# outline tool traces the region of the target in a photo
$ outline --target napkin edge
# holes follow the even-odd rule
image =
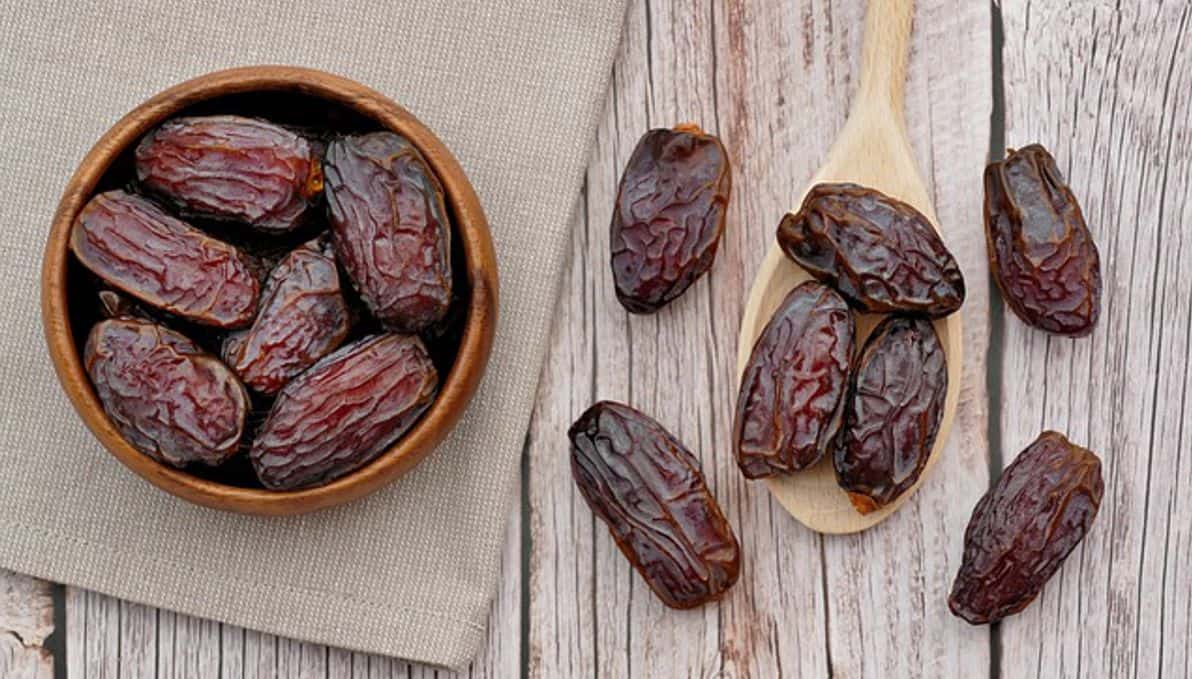
[[[438,612],[385,604],[311,588],[261,587],[259,582],[246,578],[232,591],[211,592],[209,596],[189,597],[158,591],[143,593],[144,573],[154,570],[178,570],[169,564],[147,562],[149,555],[138,555],[111,545],[80,539],[46,527],[8,521],[0,539],[7,543],[0,548],[0,567],[41,579],[98,592],[115,598],[278,636],[322,645],[457,670],[466,669],[485,639],[486,626]],[[248,601],[257,614],[249,619],[235,619],[222,613],[218,603],[223,600]],[[327,611],[327,617],[353,621],[362,634],[320,624],[317,619],[319,611]],[[269,614],[271,603],[278,600],[272,593],[280,589],[287,590],[286,607],[291,614],[282,616]],[[103,576],[96,576],[98,569],[90,567],[103,551],[109,553]],[[378,644],[351,644],[350,639],[364,637],[363,630],[369,630]],[[303,613],[293,614],[292,603],[300,598]],[[287,629],[270,623],[271,619],[287,620]],[[211,581],[211,587],[228,583]]]

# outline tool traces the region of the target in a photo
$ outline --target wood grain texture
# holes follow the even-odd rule
[[[1085,539],[1031,607],[1002,624],[1002,673],[1008,677],[1192,677],[1192,500],[1192,425],[1192,291],[1187,272],[1192,264],[1192,59],[1192,4],[1166,1],[1139,2],[1003,0],[1007,147],[1038,141],[1051,149],[1082,205],[1101,254],[1104,283],[1102,318],[1091,337],[1071,341],[1032,330],[1007,311],[1003,331],[1001,442],[1006,464],[1044,428],[1054,428],[1101,454],[1107,488],[1098,519]]]
[[[531,434],[530,676],[827,676],[898,676],[922,669],[929,676],[981,676],[989,667],[987,633],[956,623],[945,607],[946,588],[958,563],[960,537],[971,502],[987,487],[985,381],[987,286],[980,218],[980,173],[988,146],[990,9],[982,3],[922,2],[916,16],[907,116],[919,166],[931,184],[945,239],[957,255],[971,285],[965,320],[970,350],[955,431],[939,465],[922,489],[894,519],[862,536],[821,539],[787,516],[760,484],[747,483],[737,470],[728,441],[736,392],[736,335],[747,289],[778,224],[818,167],[849,112],[859,61],[864,2],[701,2],[645,0],[631,4],[604,121],[600,125]],[[743,544],[742,579],[721,604],[685,613],[669,612],[650,594],[573,488],[567,464],[566,427],[589,403],[601,398],[625,400],[655,417],[691,446]],[[722,136],[734,163],[734,195],[724,241],[712,272],[654,317],[630,317],[612,295],[607,235],[618,175],[641,132],[691,119]]]
[[[54,675],[54,661],[49,651],[43,646],[47,638],[54,630],[51,585],[27,576],[0,569],[0,677],[15,679],[48,679]]]
[[[967,277],[964,380],[954,428],[940,462],[915,496],[890,520],[861,535],[820,538],[787,516],[761,485],[743,480],[729,450],[737,327],[746,291],[780,218],[823,160],[849,109],[859,64],[862,0],[725,1],[633,0],[589,170],[529,440],[531,513],[525,526],[515,515],[486,645],[469,676],[518,677],[524,640],[531,677],[609,676],[846,677],[988,677],[997,666],[1001,677],[1192,677],[1192,425],[1192,289],[1184,272],[1192,263],[1192,15],[1188,3],[1003,0],[1007,145],[1040,141],[1052,148],[1082,203],[1101,250],[1105,277],[1104,315],[1092,338],[1052,339],[998,312],[991,327],[979,180],[991,135],[990,7],[984,1],[919,0],[906,90],[908,127],[917,165],[929,185],[941,229]],[[596,398],[619,398],[641,407],[682,437],[697,455],[744,547],[743,577],[724,602],[698,611],[670,612],[654,599],[574,490],[567,465],[566,426]],[[992,331],[995,436],[1005,465],[1045,427],[1055,427],[1102,454],[1107,494],[1094,529],[1032,606],[994,629],[968,626],[947,613],[945,598],[957,567],[969,512],[988,484],[989,406],[985,359]],[[736,189],[720,254],[710,274],[656,317],[629,317],[615,301],[608,263],[608,225],[619,172],[642,131],[691,119],[723,137],[734,163]],[[68,589],[66,663],[72,677],[193,676],[311,676],[375,678],[436,676],[434,669],[298,643]],[[529,639],[521,639],[522,575],[527,581]],[[27,599],[48,612],[48,589],[35,583]],[[0,608],[0,626],[12,630],[11,603]],[[527,572],[521,572],[523,530],[530,543]]]

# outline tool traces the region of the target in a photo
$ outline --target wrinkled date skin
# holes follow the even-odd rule
[[[841,426],[851,360],[854,348],[854,320],[846,303],[835,291],[820,283],[809,280],[793,289],[779,307],[757,340],[743,374],[737,402],[734,428],[737,462],[745,477],[753,479],[805,469],[815,464],[835,443]]]
[[[227,336],[223,348],[223,358],[249,387],[262,394],[274,394],[292,378],[338,347],[349,332],[348,310],[341,290],[334,254],[328,242],[312,241],[295,249],[272,270],[265,284],[258,316],[250,328]]]
[[[873,330],[856,361],[846,407],[845,424],[841,444],[835,452],[834,461],[837,480],[859,512],[866,514],[888,504],[912,487],[919,477],[931,453],[943,415],[948,376],[944,350],[930,321],[916,317],[891,316],[886,318]]]
[[[306,139],[286,129],[262,120],[231,115],[202,117],[184,117],[167,121],[143,139],[135,151],[136,175],[141,184],[172,202],[186,213],[218,220],[243,222],[264,232],[286,232],[300,224],[308,209],[323,189],[321,162]]]
[[[1097,514],[1103,493],[1100,459],[1089,450],[1073,444],[1060,434],[1048,430],[1018,456],[976,506],[965,533],[963,560],[949,598],[949,606],[954,614],[973,624],[991,623],[1022,610],[1035,599],[1043,587],[1089,530]]]
[[[607,525],[618,546],[655,593],[668,606],[681,609],[692,608],[720,597],[739,577],[740,555],[737,539],[705,483],[698,461],[680,442],[649,417],[625,405],[605,401],[591,406],[570,428],[572,474],[577,486],[591,508]]]
[[[130,318],[102,320],[92,328],[84,348],[84,364],[105,411],[112,422],[130,444],[152,458],[180,468],[194,461],[217,466],[236,453],[243,433],[249,398],[244,386],[226,366],[182,335],[150,321]]]
[[[166,213],[146,199],[118,190],[99,194],[91,199],[81,212],[72,229],[70,247],[81,263],[108,284],[150,305],[198,323],[223,328],[241,327],[251,322],[256,313],[259,295],[259,283],[243,254],[233,246],[215,239]]]
[[[360,296],[376,318],[388,327],[405,332],[422,331],[445,316],[451,300],[450,227],[441,184],[417,149],[406,139],[388,131],[336,139],[329,145],[326,156],[327,203],[338,256]]]
[[[725,149],[717,137],[705,133],[694,125],[680,125],[673,130],[657,129],[647,132],[637,144],[622,175],[611,223],[611,262],[617,298],[627,311],[643,314],[654,313],[679,296],[712,266],[725,225],[725,213],[731,190],[731,170]]]
[[[1099,254],[1078,203],[1055,164],[1054,158],[1041,145],[1031,145],[1017,151],[1011,151],[1005,160],[988,165],[984,173],[985,195],[984,213],[990,268],[1007,304],[1028,325],[1059,335],[1084,336],[1092,331],[1099,316],[1102,283]]]
[[[786,215],[778,227],[777,240],[785,254],[816,278],[832,286],[859,310],[872,313],[911,312],[937,318],[951,314],[960,308],[965,298],[965,282],[956,261],[926,217],[912,206],[874,190],[852,184],[819,184],[811,189],[798,212]]]
[[[384,334],[361,339],[327,356],[286,385],[279,394],[250,450],[250,458],[259,479],[267,488],[281,490],[320,485],[348,473],[368,463],[407,431],[434,399],[438,376],[422,342],[416,336]]]

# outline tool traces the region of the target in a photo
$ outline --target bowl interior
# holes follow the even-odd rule
[[[179,86],[148,101],[116,125],[88,155],[66,191],[48,244],[43,294],[47,337],[58,374],[81,416],[113,454],[139,474],[168,491],[207,506],[259,514],[290,514],[338,504],[370,492],[403,473],[429,452],[454,424],[474,391],[487,360],[495,311],[496,274],[487,227],[475,196],[458,165],[437,139],[403,109],[361,85],[319,72],[279,67],[257,67],[213,74]],[[263,118],[302,132],[321,148],[335,135],[390,129],[408,137],[422,152],[443,185],[452,228],[451,251],[454,285],[453,300],[446,319],[421,335],[440,375],[440,390],[435,401],[404,437],[368,464],[325,485],[293,491],[268,491],[258,482],[244,453],[216,468],[193,464],[180,471],[144,456],[114,434],[82,369],[81,355],[89,330],[102,316],[98,295],[103,284],[67,252],[69,225],[90,195],[120,187],[151,196],[137,188],[132,154],[142,136],[168,117],[233,114]],[[310,212],[314,218],[291,234],[262,236],[245,226],[185,217],[188,222],[239,247],[269,266],[294,247],[327,231],[323,198]],[[381,330],[358,297],[341,269],[341,284],[355,320],[348,342]],[[171,318],[167,323],[217,355],[226,332]],[[273,399],[254,394],[245,437],[246,444],[266,415]],[[54,278],[61,280],[61,292],[55,292]]]

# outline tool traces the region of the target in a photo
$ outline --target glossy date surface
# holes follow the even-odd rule
[[[269,489],[293,489],[323,484],[361,467],[389,447],[414,424],[435,398],[438,376],[422,342],[415,335],[383,334],[361,339],[330,354],[287,384],[281,391],[253,443],[249,456],[259,479]]]
[[[605,522],[618,546],[659,598],[671,608],[692,608],[718,598],[739,578],[740,552],[736,537],[706,485],[696,458],[657,422],[624,404],[602,401],[587,409],[570,428],[572,474],[579,490],[593,511]]]
[[[973,624],[991,623],[1018,612],[1035,599],[1045,585],[1092,526],[1104,492],[1100,460],[1093,452],[1072,443],[1060,433],[1047,431],[1021,453],[975,507],[965,534],[963,559],[948,602],[953,613]]]
[[[451,228],[440,182],[417,149],[406,139],[389,131],[339,138],[330,143],[326,156],[326,198],[338,256],[357,291],[374,316],[388,327],[405,332],[421,331],[445,317],[452,297],[452,273],[450,257]]]
[[[736,409],[734,439],[738,465],[747,478],[758,478],[809,468],[834,447],[841,426],[854,343],[855,323],[846,302],[828,286],[814,281],[808,281],[796,287],[788,294],[758,338],[742,376]]]
[[[333,250],[328,242],[316,240],[300,246],[287,255],[270,273],[265,283],[258,315],[249,329],[230,334],[225,340],[222,353],[225,360],[249,387],[262,394],[274,394],[292,378],[340,345],[349,332],[348,310],[342,293]]]
[[[719,139],[693,126],[682,125],[674,129],[657,129],[647,132],[637,144],[622,175],[611,223],[611,262],[617,298],[629,312],[652,314],[679,296],[712,266],[725,225],[725,213],[731,190],[731,173],[727,154]]]
[[[889,316],[874,329],[857,358],[851,379],[841,443],[835,452],[834,461],[837,480],[859,512],[866,514],[890,503],[911,488],[918,479],[932,451],[943,415],[948,379],[946,360],[943,348],[931,322],[919,317]]]
[[[875,190],[852,184],[817,184],[809,191],[799,211],[785,216],[778,227],[777,240],[786,255],[817,279],[834,287],[857,309],[872,313],[906,312],[923,314],[934,318],[948,315],[960,309],[965,297],[965,283],[956,261],[926,217],[912,206]]]
[[[237,451],[243,431],[249,400],[243,385],[225,365],[182,335],[150,321],[130,318],[102,320],[92,328],[84,348],[84,365],[104,409],[111,421],[129,443],[150,457],[177,467],[197,462],[213,465],[220,464]]]
[[[985,222],[990,268],[1007,304],[1026,324],[1059,335],[1084,336],[1091,332],[1099,316],[1102,283],[1099,254],[1077,201],[1047,150],[1036,144],[1009,153],[1005,160],[988,165],[985,171]]]
[[[140,183],[189,214],[220,220],[242,222],[266,232],[285,232],[297,226],[322,189],[322,164],[310,143],[298,134],[263,120],[231,115],[201,116],[168,120],[142,140],[135,150],[136,175]]]
[[[223,328],[241,327],[250,323],[257,311],[259,284],[244,255],[235,247],[214,238],[163,211],[149,200],[117,190],[96,195],[84,207],[72,228],[70,246],[79,261],[106,283],[150,305],[197,323]]]

